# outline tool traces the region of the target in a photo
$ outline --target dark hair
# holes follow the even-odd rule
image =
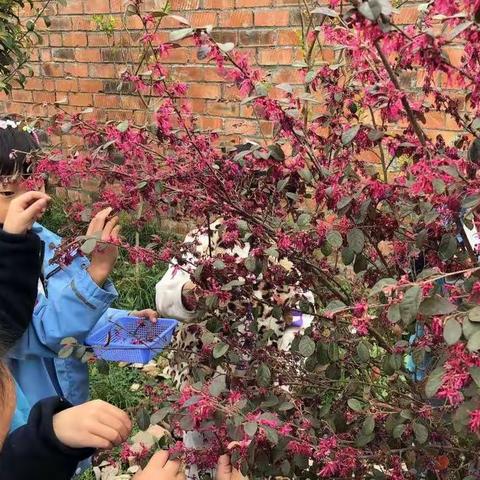
[[[9,125],[5,128],[0,128],[0,176],[13,176],[27,174],[30,168],[30,163],[26,161],[28,153],[39,148],[37,141],[32,133],[24,130],[20,127],[13,127]]]

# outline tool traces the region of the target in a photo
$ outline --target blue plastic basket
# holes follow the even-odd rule
[[[86,345],[91,346],[97,358],[109,361],[114,361],[146,364],[157,354],[163,350],[170,342],[173,334],[178,322],[172,319],[160,319],[155,323],[150,322],[148,319],[132,317],[123,317],[111,322],[104,326],[92,332],[86,339]]]

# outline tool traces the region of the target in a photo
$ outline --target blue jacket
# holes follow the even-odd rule
[[[12,430],[26,423],[31,407],[40,400],[53,396],[62,396],[75,405],[88,401],[89,389],[88,366],[75,358],[59,359],[57,354],[61,347],[60,343],[63,338],[74,337],[81,344],[91,331],[109,321],[124,316],[126,312],[108,308],[117,297],[117,293],[112,283],[108,280],[101,289],[92,279],[86,270],[89,264],[87,258],[78,254],[68,267],[62,268],[50,264],[55,248],[60,242],[62,238],[36,223],[33,229],[44,243],[45,249],[43,268],[45,295],[39,292],[31,324],[23,336],[9,353],[8,362],[17,385],[17,407],[12,424]]]

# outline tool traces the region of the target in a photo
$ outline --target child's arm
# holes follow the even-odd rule
[[[118,296],[113,284],[107,279],[108,275],[113,267],[118,253],[116,245],[108,245],[102,251],[93,253],[91,263],[84,257],[77,257],[74,261],[76,271],[71,278],[67,278],[63,287],[50,293],[49,297],[40,294],[34,311],[32,325],[11,351],[10,357],[16,359],[22,359],[27,355],[35,355],[47,357],[56,356],[61,347],[60,341],[66,337],[74,337],[79,343],[83,342],[93,327],[105,313],[111,304]],[[87,234],[94,234],[98,228],[102,228],[102,239],[118,238],[118,230],[115,218],[110,221],[106,221],[111,209],[106,209],[98,214],[92,221]]]
[[[74,474],[79,462],[91,456],[97,448],[109,448],[122,442],[128,437],[131,429],[131,422],[125,413],[112,405],[98,400],[86,403],[74,408],[64,399],[53,397],[37,403],[30,414],[28,423],[8,436],[0,455],[0,480],[29,480],[33,478],[53,480],[70,480]]]
[[[178,460],[169,460],[168,452],[164,451],[160,451],[155,453],[145,468],[134,476],[133,480],[185,480],[184,465]]]
[[[40,240],[36,235],[29,231],[33,223],[43,212],[47,206],[49,199],[48,195],[38,192],[28,192],[12,200],[3,227],[0,231],[0,302],[1,356],[13,345],[22,335],[31,322],[35,299],[37,294],[37,286],[41,268],[40,249]]]
[[[166,318],[174,318],[186,322],[191,322],[195,320],[197,316],[193,302],[188,301],[192,284],[189,274],[182,270],[171,266],[164,275],[160,281],[156,284],[156,305],[159,315]]]

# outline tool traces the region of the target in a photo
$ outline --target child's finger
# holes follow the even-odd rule
[[[171,475],[172,477],[177,475],[179,473],[182,466],[182,462],[179,460],[168,460],[166,464],[165,464],[163,468],[163,472],[165,473],[165,476]]]
[[[115,216],[106,223],[103,229],[102,236],[102,240],[108,241],[112,237],[112,233],[113,229],[117,226],[119,220],[118,216]]]
[[[161,471],[167,462],[169,457],[168,451],[160,450],[154,454],[143,471],[146,473],[150,473],[160,475]]]
[[[90,433],[96,436],[104,439],[108,441],[113,445],[118,445],[123,441],[121,436],[119,432],[110,426],[104,424],[99,421],[95,421],[90,428]]]
[[[118,225],[113,228],[113,229],[110,236],[114,241],[116,241],[120,240],[120,233],[121,227],[122,226]]]
[[[86,447],[91,448],[105,450],[109,450],[113,448],[113,444],[111,442],[104,438],[93,434],[89,434],[89,435],[85,437],[85,439],[84,443]]]
[[[232,467],[230,459],[230,456],[226,454],[219,457],[217,465],[217,471],[216,480],[230,480],[232,472]]]
[[[48,201],[46,198],[40,198],[35,201],[29,206],[25,209],[23,213],[26,217],[33,218],[39,214],[43,211],[43,213],[46,209],[46,208]]]
[[[40,192],[30,191],[32,192],[27,192],[21,195],[12,201],[12,204],[23,210],[25,210],[30,206],[41,200],[45,201],[45,205],[50,199],[50,197],[44,193]]]
[[[91,221],[87,230],[87,235],[93,235],[99,232],[103,231],[105,224],[106,219],[111,212],[113,208],[109,207],[97,213]]]
[[[126,423],[111,415],[102,414],[104,415],[99,415],[99,421],[105,425],[110,426],[118,432],[121,437],[122,441],[125,441],[128,437],[132,429]]]

